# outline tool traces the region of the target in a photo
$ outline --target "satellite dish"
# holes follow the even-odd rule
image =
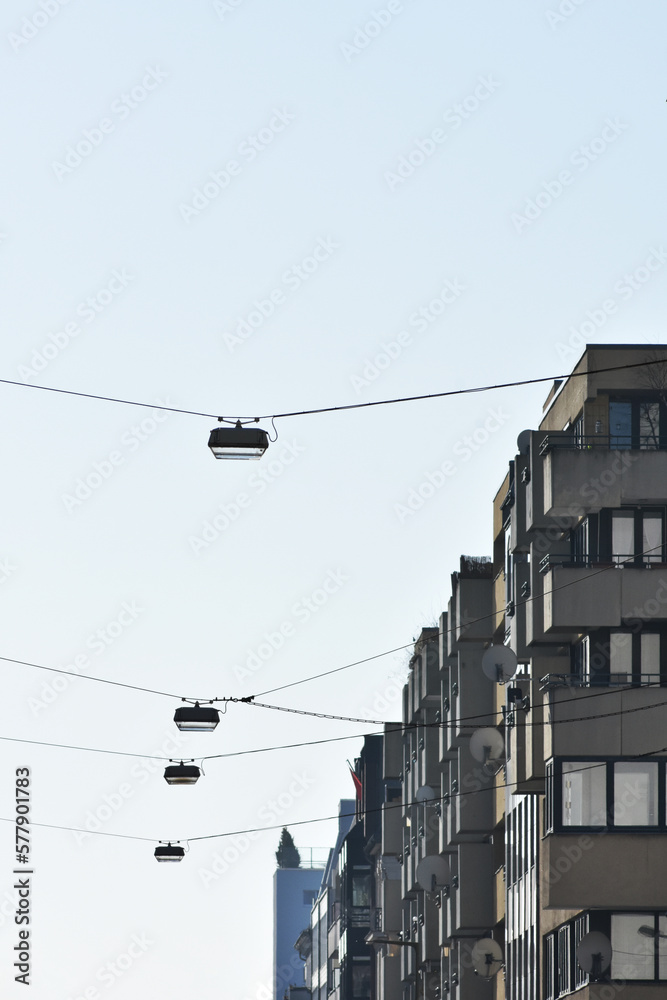
[[[485,727],[477,730],[472,734],[470,741],[470,752],[473,758],[479,762],[486,763],[489,761],[498,761],[502,759],[504,754],[504,739],[497,729],[489,727]]]
[[[529,453],[531,432],[528,428],[519,433],[517,440],[517,446],[518,450],[521,455],[526,455]]]
[[[503,645],[491,645],[484,653],[482,657],[482,669],[485,675],[491,680],[502,684],[513,676],[517,668],[517,657],[510,647]]]
[[[436,798],[436,794],[433,788],[428,785],[422,785],[417,791],[415,797],[417,802],[428,802],[433,800]]]
[[[476,942],[471,950],[471,956],[473,960],[473,966],[475,974],[486,979],[491,979],[499,972],[503,964],[503,955],[501,947],[493,938],[485,938]]]
[[[581,940],[576,951],[578,963],[582,970],[590,975],[593,980],[599,979],[610,965],[612,956],[612,948],[608,937],[600,932],[594,931],[586,934]]]
[[[450,883],[451,879],[451,870],[447,861],[440,855],[431,855],[423,858],[418,864],[416,870],[416,879],[421,888],[428,892],[436,892],[441,888]]]

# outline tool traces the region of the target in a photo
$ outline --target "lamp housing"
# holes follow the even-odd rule
[[[218,426],[214,428],[210,433],[208,445],[216,459],[237,459],[256,460],[260,459],[269,446],[268,433],[260,428],[245,427],[239,422],[233,427]]]
[[[193,705],[177,708],[174,715],[174,722],[179,730],[185,732],[202,732],[214,730],[220,721],[220,715],[218,710],[212,706],[200,706],[198,702]]]
[[[177,844],[173,845],[170,843],[166,845],[158,845],[155,850],[154,855],[157,861],[162,863],[167,862],[178,862],[182,861],[185,853],[184,848]]]
[[[195,765],[181,762],[178,764],[172,764],[165,769],[164,776],[167,783],[171,785],[192,785],[197,782],[201,774],[200,769]]]

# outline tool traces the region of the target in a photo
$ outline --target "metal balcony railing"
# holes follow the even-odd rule
[[[565,432],[551,432],[543,437],[539,446],[539,454],[544,455],[555,449],[580,450],[643,450],[648,451],[667,450],[667,444],[661,443],[657,436],[652,434],[638,435],[575,435]]]
[[[576,674],[548,674],[540,679],[540,691],[546,691],[560,687],[579,688],[600,687],[636,687],[667,686],[667,677],[653,673],[629,674],[630,673],[616,674],[605,672],[599,672],[600,677],[595,673],[583,676]]]

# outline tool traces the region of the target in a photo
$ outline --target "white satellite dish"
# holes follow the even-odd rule
[[[593,980],[600,978],[609,966],[612,958],[612,948],[608,937],[601,932],[593,931],[584,935],[577,948],[576,953],[578,963],[582,970],[589,974]]]
[[[422,785],[417,791],[415,797],[417,802],[427,802],[432,801],[436,798],[436,794],[433,788],[428,785]]]
[[[498,644],[490,646],[482,655],[482,669],[484,673],[490,680],[502,683],[512,678],[517,668],[517,657],[510,647]]]
[[[428,892],[436,892],[441,888],[449,884],[451,880],[451,870],[447,861],[440,855],[431,855],[423,858],[418,864],[416,870],[416,879],[421,888]]]
[[[530,437],[531,433],[530,429],[525,429],[518,435],[517,442],[517,446],[518,450],[521,455],[527,455],[530,447]]]
[[[470,752],[473,758],[478,761],[484,763],[491,761],[502,761],[504,754],[504,739],[497,729],[490,727],[485,727],[477,730],[472,734],[470,741]]]
[[[493,938],[485,938],[476,942],[471,950],[471,956],[473,960],[473,966],[475,974],[486,979],[491,979],[499,972],[503,965],[503,955],[501,947]]]

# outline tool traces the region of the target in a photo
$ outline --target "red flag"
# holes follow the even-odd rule
[[[348,765],[351,775],[353,781],[355,786],[356,794],[356,798],[361,801],[362,793],[362,783],[360,779],[348,761]]]

